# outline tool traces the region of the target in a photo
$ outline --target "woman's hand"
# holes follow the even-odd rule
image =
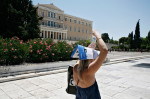
[[[101,37],[98,31],[93,30],[92,33],[92,35],[96,37],[97,39],[97,37],[100,38]]]
[[[91,44],[87,46],[90,48],[91,48],[95,49],[96,45],[95,43],[91,43]]]

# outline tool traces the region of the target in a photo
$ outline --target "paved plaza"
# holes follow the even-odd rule
[[[135,60],[115,64],[107,65],[103,65],[100,69],[96,74],[96,79],[98,83],[102,99],[150,99],[150,76],[149,78],[150,72],[150,58],[143,58],[145,59]],[[25,79],[0,83],[0,99],[75,99],[75,96],[66,93],[65,90],[67,86],[67,72],[62,72],[64,73],[60,73],[42,76]],[[121,54],[121,53],[117,55],[119,56],[120,54],[120,58],[124,57],[128,54]],[[115,55],[110,55],[109,53],[108,57],[112,57]]]

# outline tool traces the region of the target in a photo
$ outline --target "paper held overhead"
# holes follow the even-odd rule
[[[81,45],[77,45],[74,50],[72,54],[71,55],[72,58],[79,58],[80,60],[91,59],[96,59],[100,52],[101,51],[97,51],[92,48],[85,47]]]

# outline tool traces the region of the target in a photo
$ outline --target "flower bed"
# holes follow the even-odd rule
[[[37,39],[29,40],[26,42],[24,42],[17,37],[11,37],[13,38],[6,39],[0,38],[0,65],[13,65],[20,64],[24,62],[28,62],[37,63],[46,62],[63,61],[70,60],[71,58],[71,54],[74,48],[77,44],[80,44],[84,46],[88,46],[89,42],[90,44],[89,40],[85,41],[86,40],[82,41],[81,40],[74,44],[73,45],[69,44],[65,41],[59,41],[56,43],[51,39],[43,39],[45,40]]]
[[[0,38],[0,65],[10,65],[19,64],[25,61],[27,57],[28,53],[28,48],[26,43],[25,43],[21,40],[18,39],[20,38],[14,37],[10,39],[4,39]]]

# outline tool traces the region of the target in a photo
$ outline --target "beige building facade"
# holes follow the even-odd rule
[[[56,40],[72,40],[70,41],[84,40],[91,39],[92,37],[92,33],[91,35],[92,29],[92,21],[81,18],[74,16],[63,13],[65,12],[54,5],[52,4],[38,4],[38,15],[44,18],[42,19],[44,20],[40,21],[40,29],[41,31],[40,36],[43,38],[52,38]]]

